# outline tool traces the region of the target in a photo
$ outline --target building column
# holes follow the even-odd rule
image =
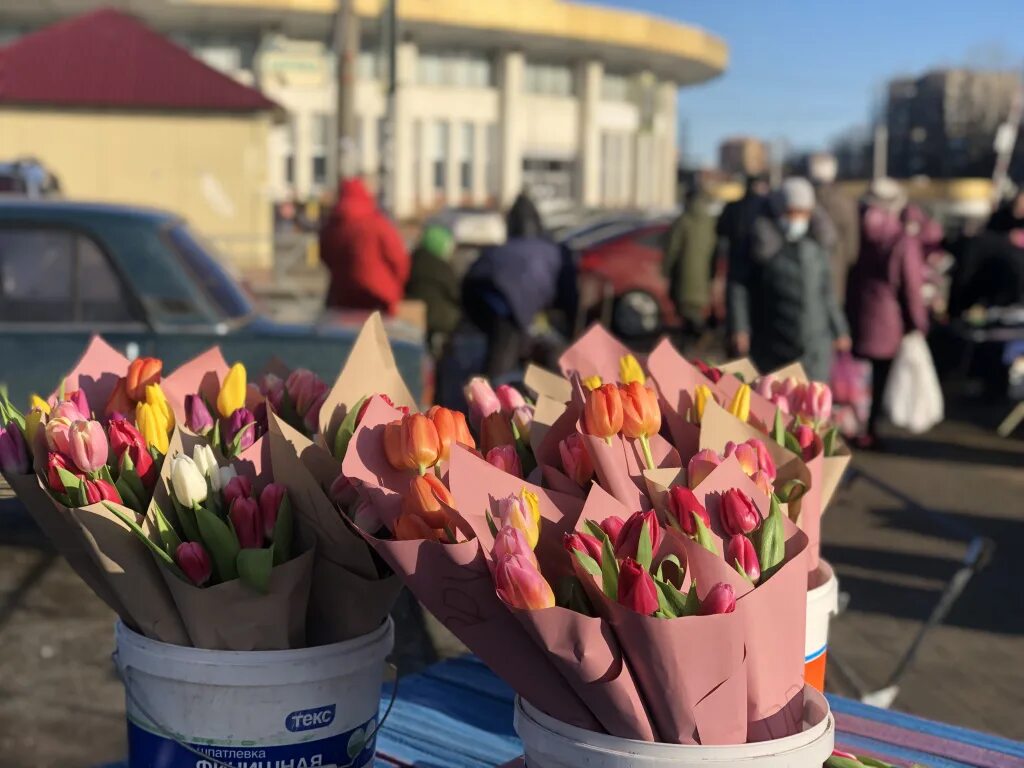
[[[450,119],[448,125],[447,178],[445,193],[446,203],[451,206],[457,206],[461,204],[462,192],[461,186],[460,171],[462,148],[462,125],[461,121]]]
[[[418,48],[413,41],[400,42],[396,54],[397,89],[395,103],[393,186],[394,192],[394,214],[397,219],[408,219],[416,214],[416,192],[414,188],[416,175],[412,169],[419,156],[414,145],[413,118],[409,105],[409,89],[415,86],[418,61]]]
[[[653,186],[653,176],[658,170],[654,168],[653,137],[657,110],[654,75],[650,70],[643,70],[634,79],[635,84],[636,102],[639,113],[639,122],[637,132],[634,138],[633,159],[633,204],[639,207],[647,207],[652,204],[651,193]]]
[[[679,126],[678,107],[678,87],[674,82],[666,81],[658,84],[658,105],[659,119],[658,132],[661,137],[659,143],[661,154],[658,160],[664,170],[661,183],[658,188],[656,195],[659,204],[666,207],[674,207],[679,203],[678,196],[677,172],[679,160],[678,153],[678,130]]]
[[[580,104],[579,131],[578,186],[579,202],[586,207],[597,207],[601,201],[600,179],[601,175],[600,140],[597,116],[600,103],[604,66],[602,61],[591,60],[580,64],[577,71],[578,91]]]
[[[472,193],[474,204],[479,205],[483,204],[487,198],[486,177],[487,128],[485,123],[476,122],[475,129],[473,168]]]
[[[500,157],[500,189],[499,202],[502,207],[510,206],[522,188],[522,171],[523,151],[522,122],[524,118],[522,112],[525,66],[525,57],[521,51],[505,51],[499,55],[499,115]]]

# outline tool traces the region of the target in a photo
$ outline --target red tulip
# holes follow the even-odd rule
[[[605,384],[595,389],[587,392],[583,417],[583,426],[586,433],[595,436],[608,439],[619,433],[623,426],[623,407],[619,387],[615,384]]]
[[[662,540],[663,532],[654,511],[650,510],[645,512],[639,511],[630,516],[625,522],[619,533],[614,547],[616,558],[636,558],[638,551],[642,530],[645,523],[647,524],[652,553],[656,553]]]
[[[123,503],[120,494],[112,483],[103,479],[86,479],[84,484],[87,500],[90,505],[104,500],[115,502],[119,504]]]
[[[632,439],[648,438],[658,433],[661,427],[662,417],[657,394],[638,381],[634,381],[626,385],[620,387],[623,416],[622,431],[625,436]]]
[[[610,516],[599,524],[601,528],[608,537],[613,548],[614,548],[618,540],[620,534],[625,524],[625,520],[616,516]]]
[[[565,473],[575,482],[582,487],[586,487],[590,482],[594,474],[594,466],[582,436],[574,432],[566,438],[559,442],[559,451]]]
[[[492,448],[503,446],[514,446],[516,442],[512,429],[510,418],[498,410],[483,418],[480,427],[480,448],[486,455]]]
[[[251,498],[236,498],[230,506],[229,515],[241,549],[258,549],[263,547],[264,537],[264,530],[261,519],[260,509],[257,501]]]
[[[433,529],[444,529],[451,521],[449,509],[454,503],[451,493],[441,480],[430,473],[414,477],[410,482],[409,491],[402,500],[402,513],[420,517]]]
[[[575,533],[571,534],[565,534],[563,540],[563,546],[570,554],[574,551],[578,551],[589,556],[600,564],[602,560],[603,547],[601,542],[596,537],[586,533]]]
[[[355,486],[350,479],[340,472],[331,485],[328,492],[329,497],[334,503],[346,508],[354,504],[358,497]]]
[[[620,563],[618,581],[618,603],[642,615],[653,615],[659,608],[658,589],[652,577],[648,571],[632,558],[627,558]]]
[[[224,487],[222,493],[224,504],[230,508],[237,499],[249,499],[253,494],[253,485],[252,481],[248,476],[240,475],[234,475],[227,483]]]
[[[68,493],[59,474],[58,469],[63,469],[67,471],[80,476],[80,474],[70,461],[70,460],[60,453],[51,451],[47,457],[47,482],[52,491],[59,493]]]
[[[756,529],[761,520],[760,514],[750,497],[738,489],[733,488],[726,491],[723,495],[721,501],[720,513],[722,525],[725,531],[731,536],[739,534],[748,534]]]
[[[132,361],[129,366],[126,378],[126,394],[133,402],[140,402],[145,400],[145,394],[146,386],[159,383],[161,379],[162,361],[156,358],[142,357]]]
[[[523,474],[521,463],[515,447],[508,445],[493,447],[486,455],[486,461],[506,473],[521,478]]]
[[[266,539],[272,540],[279,512],[287,497],[287,490],[283,485],[276,483],[269,483],[260,494],[258,503],[263,527],[263,532]]]
[[[736,605],[735,589],[730,585],[726,583],[718,583],[712,587],[701,604],[700,615],[710,615],[730,613],[735,611]]]
[[[761,574],[760,565],[753,544],[745,535],[734,535],[729,539],[727,550],[727,561],[741,573],[745,575],[755,584],[760,580]]]
[[[494,576],[496,590],[500,598],[512,607],[525,610],[538,610],[555,606],[555,598],[551,587],[531,561],[521,555],[506,555],[496,565]]]
[[[195,587],[200,587],[207,583],[212,576],[213,567],[211,558],[201,543],[185,541],[179,544],[174,555],[175,562]]]
[[[692,490],[682,486],[674,486],[669,489],[668,508],[670,513],[684,533],[692,537],[697,535],[697,524],[695,519],[697,515],[710,529],[710,516],[706,509],[700,502]]]
[[[799,424],[794,428],[793,433],[802,450],[802,457],[804,461],[809,461],[816,457],[823,449],[822,441],[813,428],[804,424]]]

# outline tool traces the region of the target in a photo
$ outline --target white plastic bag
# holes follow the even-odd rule
[[[915,434],[923,433],[942,421],[944,417],[944,399],[931,355],[923,334],[915,331],[904,336],[893,364],[884,395],[885,410],[892,423]]]

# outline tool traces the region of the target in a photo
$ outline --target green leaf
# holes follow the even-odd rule
[[[659,607],[655,614],[655,618],[669,619],[678,618],[678,613],[676,613],[671,602],[668,599],[663,590],[664,583],[656,579],[655,582],[658,588],[657,595]]]
[[[105,507],[116,516],[156,555],[158,560],[181,578],[187,580],[184,574],[178,567],[171,556],[161,547],[151,540],[144,530],[136,522],[133,516],[126,515],[117,506],[110,502],[103,502]]]
[[[692,580],[690,589],[687,594],[686,599],[686,607],[683,615],[689,616],[692,615],[698,615],[700,611],[700,601],[696,587],[696,580]]]
[[[113,483],[114,481],[109,468],[107,465],[103,465],[97,472],[99,478],[107,481]]]
[[[584,615],[594,617],[596,613],[586,592],[578,579],[567,575],[558,582],[556,594],[556,605]]]
[[[762,574],[762,582],[766,580],[777,567],[782,563],[785,553],[783,518],[778,497],[773,494],[771,498],[771,504],[769,516],[763,521],[758,533],[757,552]]]
[[[642,525],[640,536],[638,543],[637,562],[643,567],[645,571],[650,571],[653,558],[651,534],[648,522],[645,520]]]
[[[680,617],[688,615],[687,610],[687,599],[675,586],[668,582],[656,580],[656,584],[659,590],[659,605],[662,605],[662,610],[666,610],[662,602],[663,599],[668,607],[668,611],[672,617]]]
[[[753,581],[746,572],[738,559],[734,559],[733,565],[737,571],[749,584],[754,585]]]
[[[780,501],[788,504],[801,498],[808,491],[808,485],[799,479],[795,478],[786,482],[778,492]]]
[[[853,760],[848,758],[832,755],[824,762],[824,768],[864,768],[865,764],[858,760]]]
[[[291,555],[294,526],[294,519],[290,499],[287,493],[284,493],[272,534],[273,552],[274,552],[273,565],[281,565],[290,559]]]
[[[158,504],[154,502],[151,507],[152,508],[155,521],[160,538],[168,554],[173,555],[182,542],[173,526],[166,517]]]
[[[714,538],[709,529],[700,516],[694,512],[691,512],[695,521],[696,529],[696,541],[704,548],[715,555],[719,554],[717,548]]]
[[[784,437],[784,444],[787,449],[799,456],[803,456],[803,450],[794,434],[787,432]]]
[[[59,467],[57,469],[58,475],[66,491],[71,495],[82,488],[82,481],[78,476],[63,468]]]
[[[197,506],[194,510],[200,536],[199,540],[210,553],[213,560],[219,581],[224,582],[232,580],[238,576],[237,560],[240,549],[237,538],[233,530],[222,520],[209,510]]]
[[[604,578],[601,566],[597,561],[588,554],[573,548],[573,554],[584,569],[594,577]]]
[[[823,440],[823,452],[825,457],[830,457],[834,455],[837,449],[838,435],[838,427],[833,427],[825,433]]]
[[[350,442],[353,436],[357,426],[356,421],[359,413],[367,399],[365,395],[347,412],[335,436],[333,444],[333,454],[336,460],[340,462],[344,460]]]
[[[221,436],[220,419],[216,417],[214,419],[214,426],[210,433],[210,441],[211,445],[219,449],[222,449],[221,442]],[[217,414],[217,411],[214,409],[209,411],[212,414]]]
[[[785,446],[786,444],[786,431],[782,411],[777,408],[775,414],[772,432],[773,439],[777,444]]]
[[[603,543],[610,540],[607,534],[598,523],[588,519],[584,523],[588,531]]]
[[[171,493],[170,495],[177,518],[187,540],[202,543],[202,537],[197,523],[195,511],[191,508],[182,507]]]
[[[896,768],[894,765],[874,758],[859,756],[857,758],[861,764],[870,768]]]
[[[236,558],[237,574],[241,581],[260,593],[268,592],[271,573],[275,557],[272,545],[271,548],[257,549],[250,548],[238,550]]]
[[[129,484],[134,495],[140,502],[144,499],[148,498],[148,493],[137,472],[128,451],[125,451],[122,457],[118,478],[119,482],[123,478]]]
[[[120,496],[124,506],[128,507],[136,512],[140,513],[144,511],[144,506],[141,499],[136,495],[135,490],[129,481],[127,473],[121,473],[114,485]]]
[[[492,537],[497,537],[499,530],[493,518],[489,509],[485,510],[485,515],[489,530],[490,530]]]
[[[602,589],[607,596],[614,601],[618,601],[618,565],[610,541],[606,536],[602,545],[602,561],[601,565],[602,577]]]
[[[669,581],[664,574],[664,567],[667,562],[675,566],[677,572],[681,577],[685,571],[684,567],[677,556],[673,554],[668,554],[661,562],[658,567],[655,577],[655,579]]]

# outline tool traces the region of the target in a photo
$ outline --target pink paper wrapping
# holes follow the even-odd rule
[[[550,427],[534,449],[535,458],[541,471],[545,487],[582,498],[586,496],[586,490],[582,488],[572,479],[565,474],[559,447],[560,442],[577,431],[577,423],[582,415],[583,408],[582,401],[574,397],[568,403],[564,411]]]
[[[396,470],[388,462],[384,448],[383,436],[385,424],[401,418],[402,413],[391,407],[380,398],[374,398],[370,403],[350,442],[342,467],[342,472],[353,481],[358,481],[360,493],[368,503],[375,507],[382,521],[390,530],[401,513],[402,496],[408,492],[409,484],[416,474],[411,470]]]
[[[104,407],[117,384],[119,378],[126,375],[130,361],[98,335],[94,335],[77,363],[65,378],[65,391],[83,390],[93,411],[102,415]]]
[[[215,408],[221,385],[231,367],[225,359],[219,346],[214,346],[199,355],[184,363],[164,378],[161,385],[179,425],[185,425],[186,417],[184,405],[186,396],[200,393],[211,407],[214,418],[218,417]],[[251,410],[264,399],[250,378],[246,399],[246,406]]]
[[[750,412],[749,423],[763,432],[769,432],[774,422],[777,406],[753,389],[753,381],[746,381],[751,388],[750,395]],[[727,373],[722,376],[717,384],[718,389],[725,395],[725,403],[729,404],[743,384],[738,378],[731,374]]]
[[[575,342],[565,351],[559,359],[560,368],[566,377],[575,372],[583,379],[598,374],[604,383],[620,383],[620,360],[626,355],[633,354],[629,349],[599,324],[594,324]],[[641,355],[635,355],[642,365],[643,360]]]
[[[650,501],[646,494],[646,485],[643,475],[646,467],[639,441],[625,438],[620,435],[613,437],[610,444],[602,438],[583,433],[582,424],[578,423],[577,428],[581,435],[593,461],[598,482],[621,502],[633,511],[651,509]],[[656,467],[678,467],[681,462],[678,452],[660,435],[654,435],[649,442]]]
[[[724,399],[724,395],[716,385],[680,354],[668,340],[664,338],[648,356],[647,365],[661,400],[663,419],[684,466],[699,449],[700,425],[691,423],[686,419],[694,407],[694,397],[697,387],[706,385],[715,396]]]

